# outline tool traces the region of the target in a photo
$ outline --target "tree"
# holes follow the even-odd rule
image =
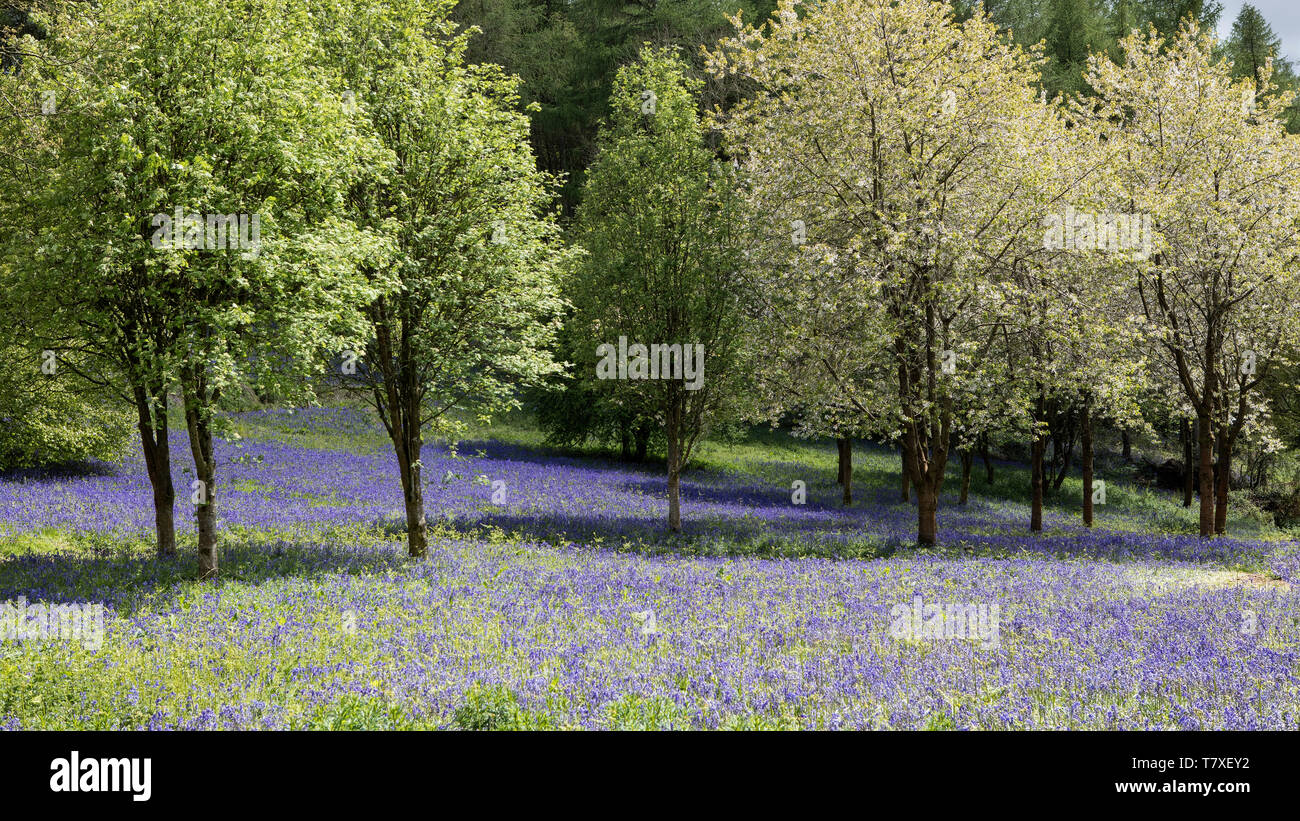
[[[1227,482],[1235,439],[1259,400],[1256,389],[1279,362],[1281,352],[1292,349],[1299,328],[1293,301],[1298,286],[1296,247],[1300,158],[1296,138],[1286,133],[1279,119],[1291,94],[1261,95],[1252,78],[1233,82],[1227,63],[1213,59],[1211,40],[1190,23],[1171,39],[1135,32],[1123,42],[1123,66],[1099,59],[1091,63],[1089,81],[1100,97],[1092,122],[1107,145],[1115,146],[1115,203],[1124,210],[1149,215],[1154,225],[1154,253],[1134,264],[1135,290],[1151,329],[1154,359],[1175,378],[1197,418],[1201,536],[1225,530],[1227,502],[1226,483],[1216,489],[1214,456],[1217,437],[1220,476]]]
[[[681,529],[680,477],[700,436],[734,407],[744,354],[740,287],[739,204],[728,169],[706,145],[696,99],[702,83],[688,76],[686,64],[673,50],[646,47],[638,61],[619,70],[610,102],[612,114],[600,136],[598,156],[589,171],[577,217],[576,240],[588,253],[572,281],[576,328],[585,336],[587,359],[576,362],[579,374],[595,374],[604,391],[620,395],[632,408],[653,409],[666,438],[670,530]]]
[[[1046,44],[1048,60],[1043,72],[1043,83],[1050,96],[1062,92],[1078,92],[1084,90],[1083,75],[1090,54],[1105,50],[1109,45],[1104,16],[1105,9],[1099,6],[1098,0],[1051,0]]]
[[[464,66],[463,58],[468,36],[447,19],[451,2],[392,1],[327,5],[326,25],[331,31],[331,61],[340,67],[360,119],[381,141],[389,160],[380,173],[358,177],[348,194],[348,212],[358,225],[385,238],[390,252],[362,266],[379,295],[364,305],[371,340],[359,357],[346,354],[340,365],[342,383],[361,391],[376,410],[392,442],[403,487],[409,554],[423,557],[427,549],[421,456],[426,429],[449,438],[465,427],[454,412],[468,410],[484,419],[518,405],[517,389],[536,384],[559,367],[549,353],[563,306],[556,281],[573,254],[562,249],[550,206],[553,180],[537,170],[528,142],[528,119],[516,111],[518,82],[493,66]],[[396,290],[385,288],[389,275],[396,279]]]
[[[817,6],[800,15],[788,0],[762,31],[736,18],[737,35],[711,56],[711,69],[748,78],[756,93],[720,118],[729,153],[743,158],[752,204],[774,235],[788,236],[791,223],[802,223],[810,246],[861,278],[860,299],[876,305],[873,321],[887,341],[888,369],[895,379],[890,413],[905,454],[905,470],[918,498],[918,544],[936,542],[938,503],[954,421],[954,404],[963,384],[977,385],[989,336],[981,321],[984,299],[1016,243],[1039,220],[1027,195],[1041,185],[1033,147],[1049,126],[1037,98],[1035,60],[1002,37],[987,17],[977,16],[958,26],[944,6],[919,0],[857,0]]]
[[[882,333],[878,314],[880,294],[875,280],[822,242],[809,242],[803,220],[773,227],[770,215],[776,204],[765,199],[775,190],[751,184],[749,165],[741,169],[738,159],[735,166],[742,190],[749,194],[749,224],[768,227],[749,234],[743,254],[743,289],[750,296],[747,313],[749,336],[765,352],[764,367],[754,369],[747,391],[747,417],[775,425],[791,419],[796,437],[834,437],[837,445],[837,482],[841,487],[843,505],[852,504],[852,444],[854,438],[897,438],[890,396],[892,375],[888,362],[889,335]],[[903,495],[906,502],[907,480],[903,478]]]
[[[591,444],[603,447],[618,446],[621,460],[643,462],[648,458],[651,444],[661,445],[660,427],[653,408],[647,407],[626,392],[610,391],[586,369],[580,372],[555,374],[548,383],[530,397],[537,421],[549,444],[564,447],[581,447]],[[575,326],[571,312],[557,338],[556,352],[567,362],[586,361],[590,356],[588,335]],[[568,287],[573,290],[579,284],[571,282]]]
[[[25,343],[21,325],[4,324],[9,339],[0,343],[3,354],[0,364],[0,470],[82,462],[94,459],[112,462],[121,456],[130,440],[130,418],[111,397],[90,390],[71,368],[60,368],[53,351],[35,350]]]
[[[452,19],[463,26],[475,26],[481,31],[472,36],[464,58],[470,63],[495,63],[521,78],[520,101],[531,106],[531,141],[540,166],[560,178],[563,213],[571,218],[579,200],[585,171],[594,158],[598,126],[610,114],[608,103],[615,74],[621,65],[635,61],[643,43],[681,48],[683,59],[697,68],[701,46],[712,46],[727,30],[726,14],[742,7],[749,13],[769,14],[775,0],[582,0],[562,3],[551,0],[462,0],[452,12]],[[728,95],[731,89],[706,85],[702,93],[710,100]]]
[[[1253,79],[1257,88],[1264,88],[1270,81],[1285,91],[1297,91],[1297,81],[1292,64],[1282,56],[1280,39],[1257,8],[1250,4],[1244,4],[1234,22],[1230,36],[1223,45],[1225,55],[1232,63],[1232,75],[1237,78],[1246,77]],[[1300,129],[1300,110],[1294,102],[1286,110],[1287,129],[1293,133]]]
[[[173,2],[169,0],[109,0],[83,17],[66,16],[36,51],[48,59],[29,60],[19,75],[5,79],[14,98],[38,100],[38,91],[54,90],[55,108],[45,116],[6,123],[28,147],[15,190],[23,203],[11,251],[13,281],[50,347],[85,378],[114,390],[134,405],[154,497],[158,550],[165,555],[175,552],[168,411],[170,390],[179,384],[196,479],[190,489],[197,522],[200,575],[217,574],[216,464],[214,445],[220,398],[242,380],[258,381],[287,395],[313,369],[319,349],[340,347],[360,331],[354,306],[368,287],[354,276],[356,258],[373,244],[337,218],[343,182],[353,165],[365,166],[364,140],[351,129],[338,89],[314,64],[314,43],[305,9],[277,0]]]
[[[1042,227],[1032,235],[1021,235],[999,288],[998,310],[994,318],[999,356],[1008,360],[1008,381],[1021,384],[1020,393],[1011,392],[1007,404],[1018,410],[1006,416],[1030,438],[1031,496],[1030,529],[1042,531],[1044,494],[1060,489],[1069,470],[1076,441],[1081,445],[1081,464],[1084,482],[1083,515],[1086,526],[1092,525],[1093,425],[1098,416],[1130,420],[1137,415],[1135,399],[1145,367],[1128,297],[1126,260],[1142,253],[1142,221],[1111,211],[1107,173],[1110,148],[1083,126],[1073,106],[1055,100],[1044,110],[1053,126],[1038,145],[1037,162],[1042,171],[1044,184],[1033,189]],[[1050,462],[1045,457],[1048,444],[1054,445]]]
[[[1154,26],[1158,33],[1167,37],[1173,37],[1189,17],[1201,31],[1214,31],[1222,11],[1222,4],[1216,0],[1136,0],[1137,21],[1144,29],[1147,25]],[[1126,37],[1129,32],[1122,32]]]

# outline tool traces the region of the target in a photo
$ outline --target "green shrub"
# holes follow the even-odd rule
[[[45,375],[40,370],[41,358],[0,350],[0,470],[82,462],[94,459],[112,461],[123,455],[132,434],[132,417],[122,408],[81,390],[71,374]]]

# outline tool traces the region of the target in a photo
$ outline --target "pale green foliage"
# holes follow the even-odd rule
[[[335,85],[310,64],[311,44],[301,10],[276,0],[188,4],[183,15],[167,0],[105,2],[93,27],[71,20],[44,45],[54,55],[86,53],[71,63],[35,63],[17,81],[25,90],[58,88],[59,113],[30,123],[48,149],[30,160],[36,167],[22,193],[34,233],[14,267],[35,309],[57,319],[86,349],[126,375],[127,384],[152,377],[168,382],[182,364],[203,369],[214,392],[246,376],[250,357],[260,354],[254,375],[283,392],[302,385],[320,347],[336,348],[360,330],[350,309],[369,290],[351,274],[356,259],[376,245],[336,218],[349,167],[366,163],[365,141],[350,127]],[[258,214],[261,221],[261,253],[152,248],[153,214],[172,214],[177,206],[199,214]]]
[[[339,67],[356,107],[355,119],[382,143],[387,158],[382,170],[358,179],[349,192],[349,213],[357,223],[384,237],[391,251],[381,261],[362,267],[378,284],[391,275],[398,289],[370,302],[367,312],[372,337],[353,384],[366,387],[390,430],[395,407],[414,400],[422,417],[403,424],[433,424],[440,435],[453,436],[462,429],[448,412],[467,407],[483,418],[518,406],[517,389],[558,370],[549,352],[563,306],[556,281],[571,252],[564,250],[550,206],[555,181],[538,171],[528,143],[528,119],[516,111],[518,83],[494,66],[464,66],[467,36],[446,19],[450,3],[397,2],[319,3],[328,22],[331,62]]]
[[[357,309],[388,285],[357,275],[357,264],[382,252],[381,240],[340,218],[348,180],[376,163],[377,147],[346,114],[337,81],[317,64],[317,45],[307,9],[286,0],[201,0],[180,5],[172,0],[109,0],[62,17],[17,75],[0,75],[4,98],[33,100],[53,89],[57,112],[5,121],[0,138],[25,150],[10,167],[11,193],[21,205],[3,207],[19,227],[6,240],[11,282],[41,343],[57,351],[73,350],[89,375],[137,406],[146,461],[157,493],[171,473],[165,448],[156,455],[150,440],[165,434],[169,390],[180,383],[196,476],[208,486],[204,503],[196,505],[202,573],[216,573],[213,440],[220,397],[251,380],[280,395],[311,399],[309,375],[319,370],[320,353],[356,344],[366,328]],[[169,244],[156,215],[175,216],[199,217],[209,236],[198,246]],[[208,215],[244,215],[249,245],[218,238]],[[157,496],[160,551],[168,550],[166,503]],[[190,239],[182,222],[174,225],[171,239]],[[254,238],[252,216],[261,222]]]
[[[1125,65],[1095,59],[1089,80],[1102,97],[1092,121],[1108,145],[1112,202],[1152,215],[1156,230],[1156,251],[1147,261],[1134,260],[1136,303],[1149,316],[1155,358],[1169,383],[1180,384],[1188,410],[1212,401],[1242,422],[1262,401],[1254,395],[1260,378],[1300,341],[1295,295],[1300,288],[1296,244],[1300,231],[1300,140],[1286,133],[1282,120],[1293,94],[1274,90],[1265,71],[1259,88],[1251,77],[1233,81],[1229,64],[1215,59],[1213,40],[1191,27],[1169,40],[1135,33],[1124,41]],[[1254,355],[1252,373],[1242,367],[1248,353]]]
[[[800,14],[793,2],[783,2],[765,30],[739,24],[737,36],[712,56],[710,66],[719,73],[744,75],[760,93],[720,117],[729,149],[740,158],[748,199],[768,235],[754,259],[777,263],[765,286],[790,343],[827,367],[821,393],[839,407],[826,419],[828,427],[867,427],[892,438],[909,428],[928,428],[933,441],[944,435],[954,399],[998,382],[1006,373],[986,357],[990,329],[983,323],[998,277],[1040,216],[1036,208],[1050,181],[1035,156],[1053,127],[1036,99],[1034,57],[1002,41],[990,23],[977,17],[957,26],[942,5],[919,1],[857,0],[813,7]],[[805,225],[806,244],[795,246],[790,234],[795,220]],[[956,354],[955,372],[943,372],[943,351]],[[891,393],[880,390],[886,379],[894,384]],[[978,395],[985,406],[997,395]]]

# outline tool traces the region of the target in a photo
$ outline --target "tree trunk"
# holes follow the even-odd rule
[[[930,482],[922,482],[917,484],[918,517],[918,544],[925,546],[934,546],[937,541],[937,493]]]
[[[1122,449],[1122,456],[1127,461],[1131,461],[1132,457],[1132,445],[1131,438],[1128,431],[1125,429],[1121,429]]]
[[[900,475],[901,487],[901,502],[910,502],[910,487],[911,483],[907,465],[907,458],[900,443],[901,463]]]
[[[1042,531],[1042,513],[1044,493],[1044,461],[1045,439],[1038,426],[1044,415],[1044,399],[1040,392],[1037,402],[1036,412],[1034,416],[1035,430],[1034,438],[1031,445],[1031,531],[1037,533]]]
[[[918,547],[933,546],[937,541],[937,514],[938,496],[943,484],[952,432],[952,399],[942,395],[938,384],[941,377],[938,360],[939,352],[947,349],[948,323],[938,316],[934,305],[927,303],[925,307],[924,342],[914,346],[901,334],[895,336],[895,350],[898,355],[899,397],[903,423],[902,440],[902,476],[917,489],[918,515]],[[929,270],[924,268],[920,281],[923,289],[928,289]]]
[[[155,517],[156,547],[159,557],[167,557],[176,555],[174,515],[174,487],[171,473],[167,408],[167,398],[165,389],[151,400],[146,390],[141,386],[134,389],[138,419],[138,425],[144,459],[152,490]]]
[[[911,424],[905,433],[903,443],[906,460],[904,474],[916,490],[918,510],[918,547],[934,546],[937,542],[937,509],[939,493],[943,485],[948,452],[948,443],[950,435],[950,408],[945,407],[937,424],[932,418],[929,431],[924,431],[919,424]]]
[[[1092,422],[1090,410],[1090,398],[1085,398],[1082,408],[1080,422],[1082,474],[1083,480],[1083,519],[1085,526],[1091,528],[1094,520],[1093,499],[1094,468],[1093,459],[1093,437]]]
[[[417,444],[414,448],[414,458],[403,473],[403,481],[404,503],[407,522],[408,554],[413,557],[424,557],[427,552],[427,522],[423,502],[422,468],[420,462],[421,445]]]
[[[1072,462],[1074,442],[1073,432],[1071,432],[1064,447],[1061,446],[1061,439],[1057,438],[1055,450],[1059,453],[1060,457],[1059,461],[1060,467],[1052,484],[1052,491],[1059,491],[1067,475]]]
[[[620,459],[625,462],[630,461],[632,456],[631,443],[631,432],[627,423],[620,424]]]
[[[1042,526],[1044,491],[1044,440],[1040,437],[1036,437],[1031,446],[1031,532],[1041,532]]]
[[[994,482],[994,467],[989,455],[988,444],[988,437],[987,433],[982,433],[979,438],[979,446],[980,454],[986,473],[986,484],[991,486]]]
[[[209,392],[204,375],[197,367],[183,368],[182,381],[185,403],[185,413],[196,477],[199,486],[191,488],[191,498],[195,505],[198,545],[199,575],[201,579],[214,580],[218,574],[218,563],[216,513],[215,463],[211,422],[213,397]]]
[[[668,521],[669,530],[673,532],[681,532],[680,495],[681,451],[680,435],[682,422],[682,407],[676,391],[670,387],[669,391],[670,401],[667,415],[668,479],[669,512]]]
[[[218,555],[215,486],[215,463],[209,458],[205,467],[198,475],[206,494],[205,502],[196,506],[196,519],[198,534],[199,575],[201,579],[215,579],[218,574]],[[202,446],[210,452],[212,448],[212,440],[210,431],[204,434],[206,440]]]
[[[920,424],[912,423],[907,426],[902,443],[905,460],[903,474],[916,490],[918,510],[918,530],[917,543],[921,548],[937,544],[937,509],[939,492],[942,487],[948,452],[947,442],[950,436],[950,408],[945,407],[937,424],[933,420],[929,431],[925,431]]]
[[[1211,415],[1202,409],[1198,414],[1198,430],[1197,434],[1199,451],[1199,491],[1200,495],[1199,528],[1201,537],[1212,536],[1215,518],[1215,501],[1212,426]]]
[[[1183,453],[1183,507],[1191,507],[1194,495],[1195,479],[1193,464],[1193,437],[1191,421],[1186,418],[1182,418],[1180,428],[1180,434]]]
[[[411,430],[410,420],[403,420],[399,426],[395,427],[392,436],[403,492],[407,529],[408,555],[417,558],[425,556],[427,552],[427,523],[423,503],[422,469],[420,463],[422,448],[422,434]]]
[[[651,428],[649,422],[643,422],[636,428],[635,443],[635,458],[637,462],[644,462],[647,458],[649,441],[651,434]]]
[[[1219,436],[1219,454],[1216,482],[1216,501],[1214,525],[1216,535],[1226,535],[1226,520],[1228,508],[1228,493],[1230,488],[1231,472],[1232,441],[1225,425]]]
[[[970,479],[973,465],[974,455],[971,449],[968,446],[960,451],[961,466],[962,470],[959,504],[966,505],[968,501],[970,484]]]
[[[842,437],[837,437],[836,441],[837,451],[837,484],[844,485],[845,465],[845,449],[844,451],[845,439]]]
[[[408,556],[422,559],[427,553],[427,526],[423,503],[422,454],[424,384],[420,381],[412,335],[412,306],[400,296],[392,306],[383,297],[371,305],[369,311],[375,334],[379,380],[372,383],[375,405],[392,442],[399,469],[407,526]]]

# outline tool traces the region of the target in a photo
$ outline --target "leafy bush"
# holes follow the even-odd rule
[[[96,460],[112,461],[123,454],[132,433],[131,417],[119,406],[106,402],[100,397],[78,392],[70,376],[42,374],[39,367],[41,359],[20,355],[4,350],[0,365],[0,470],[72,463]]]

